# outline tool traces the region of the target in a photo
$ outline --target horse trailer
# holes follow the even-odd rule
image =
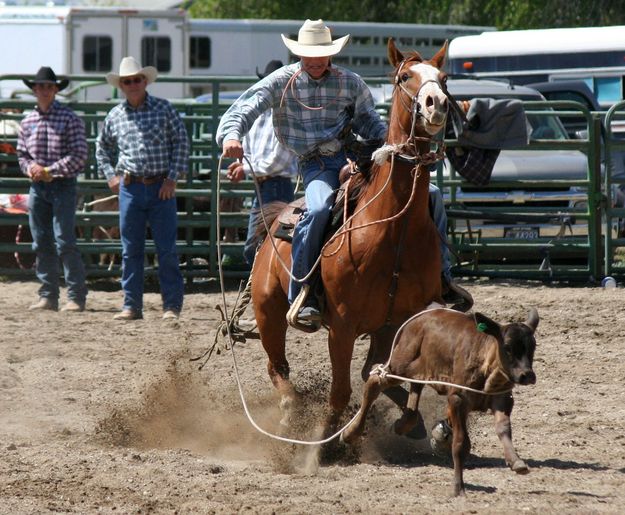
[[[104,74],[117,70],[122,57],[130,55],[136,57],[144,66],[151,65],[156,67],[161,75],[183,76],[187,74],[187,59],[181,58],[187,54],[187,30],[186,13],[181,10],[139,10],[135,9],[57,6],[53,7],[35,6],[17,7],[5,6],[0,8],[0,41],[6,50],[0,63],[0,75],[26,75],[36,73],[40,66],[51,66],[57,74],[66,75],[92,76],[100,81]],[[157,83],[149,89],[156,95],[171,98],[181,98],[187,93],[181,83]],[[0,80],[0,98],[10,98],[28,90],[21,80]],[[108,84],[89,88],[77,96],[84,100],[100,100],[112,97],[112,89]]]

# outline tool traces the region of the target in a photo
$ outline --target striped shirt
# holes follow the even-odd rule
[[[351,121],[354,133],[365,139],[383,139],[388,128],[375,110],[375,105],[370,91],[360,76],[346,69],[334,66],[319,80],[313,79],[302,70],[299,62],[281,68],[250,87],[227,111],[222,118],[217,131],[217,144],[222,145],[225,140],[241,140],[249,131],[253,123],[263,112],[273,108],[273,120],[277,137],[289,148],[300,156],[315,150],[322,143],[336,140]],[[286,86],[290,78],[298,73],[292,85]]]
[[[44,113],[37,107],[22,120],[18,135],[17,153],[21,171],[26,175],[33,164],[37,164],[49,168],[52,177],[61,178],[75,178],[84,168],[88,154],[84,123],[72,110],[55,100],[50,106],[48,111]]]
[[[298,172],[297,156],[277,140],[274,130],[271,111],[265,111],[256,121],[249,132],[244,138],[242,142],[246,157],[251,162],[255,176],[270,176],[295,177]],[[251,171],[248,161],[244,159],[243,166],[246,173],[251,176]]]
[[[120,175],[127,172],[137,176],[150,177],[166,174],[169,179],[176,180],[187,173],[190,145],[184,125],[179,114],[169,101],[146,94],[146,98],[142,105],[135,109],[126,101],[114,107],[106,117],[101,131],[97,139],[96,156],[99,172],[109,180],[115,175]]]

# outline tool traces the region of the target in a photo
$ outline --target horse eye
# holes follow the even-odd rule
[[[403,74],[402,74],[400,78],[401,82],[405,82],[409,80],[409,74],[405,73]]]

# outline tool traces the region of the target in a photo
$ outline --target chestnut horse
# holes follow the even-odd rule
[[[431,138],[445,126],[449,102],[440,85],[446,76],[439,71],[444,63],[447,44],[428,62],[415,52],[403,55],[389,39],[388,58],[394,67],[394,90],[386,145],[376,152],[376,161],[360,193],[354,213],[345,226],[323,247],[320,273],[326,297],[323,321],[329,332],[328,343],[332,372],[329,413],[324,426],[326,436],[336,426],[351,397],[350,368],[355,340],[360,335],[369,334],[371,338],[369,354],[361,374],[366,381],[372,364],[386,361],[394,334],[402,323],[434,301],[441,302],[441,263],[438,234],[429,212],[429,172],[426,166],[442,156],[430,149]],[[285,424],[297,398],[295,390],[289,379],[289,365],[285,353],[286,315],[289,308],[287,297],[289,274],[282,263],[290,264],[291,243],[266,238],[256,255],[252,275],[252,300],[262,344],[268,356],[268,370],[271,380],[280,394]],[[395,390],[386,392],[401,409],[406,408],[407,391],[398,386]]]

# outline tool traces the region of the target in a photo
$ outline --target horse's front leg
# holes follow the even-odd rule
[[[530,471],[527,465],[518,455],[513,445],[512,438],[511,422],[510,417],[514,402],[511,394],[506,394],[495,399],[492,406],[493,416],[494,414],[496,432],[503,446],[505,460],[508,466],[515,472],[521,474],[526,474]]]
[[[277,314],[273,311],[273,316],[269,316],[255,305],[255,313],[262,344],[268,358],[267,368],[269,376],[280,397],[280,409],[281,413],[280,430],[283,434],[289,426],[298,398],[295,388],[289,379],[290,369],[285,350],[287,325],[285,315],[281,317],[284,308]]]
[[[332,373],[332,378],[329,402],[329,412],[325,422],[325,435],[330,436],[337,428],[344,411],[348,404],[352,393],[350,376],[351,366],[355,336],[352,332],[340,331],[331,328],[329,332],[328,343]]]

